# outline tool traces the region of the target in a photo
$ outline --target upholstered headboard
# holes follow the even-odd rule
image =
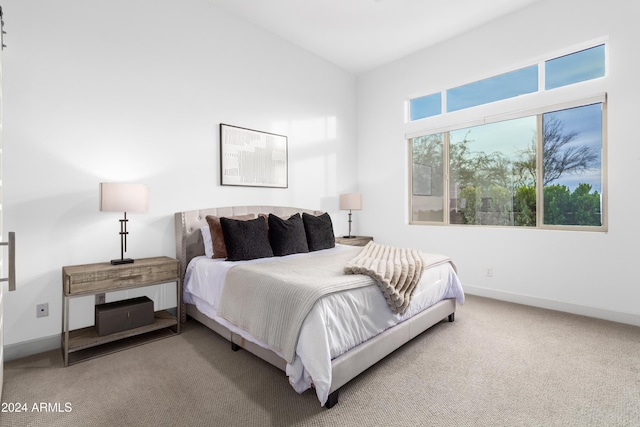
[[[298,212],[300,213],[304,212],[316,215],[322,214],[324,212],[314,210],[289,207],[271,206],[235,206],[231,207],[212,208],[180,212],[175,213],[176,256],[181,265],[181,277],[183,278],[189,261],[193,258],[205,254],[204,245],[200,227],[207,226],[206,215],[212,215],[220,217],[227,216],[233,216],[249,214],[271,213],[280,216],[287,216]]]

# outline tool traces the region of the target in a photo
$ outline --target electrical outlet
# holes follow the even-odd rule
[[[493,277],[493,267],[487,267],[486,272],[486,277]]]
[[[42,304],[38,304],[36,308],[36,314],[38,318],[43,317],[47,317],[49,314],[49,310],[48,303],[44,303]]]
[[[105,293],[95,294],[95,305],[103,304],[106,302],[105,299]]]

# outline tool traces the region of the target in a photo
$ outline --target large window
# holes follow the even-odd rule
[[[518,118],[443,132],[416,136],[410,139],[411,173],[411,219],[413,223],[428,222],[475,225],[538,227],[552,228],[556,227],[604,230],[603,210],[605,137],[603,132],[605,100],[534,114],[524,114]]]

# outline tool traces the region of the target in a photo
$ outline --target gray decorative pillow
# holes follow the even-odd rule
[[[244,221],[221,217],[220,222],[227,251],[227,261],[235,261],[248,260],[273,256],[273,252],[267,236],[267,224],[264,218],[259,218]]]
[[[303,220],[298,212],[285,220],[270,213],[268,219],[269,237],[272,249],[275,256],[283,256],[298,253],[309,253]]]
[[[331,248],[335,247],[335,238],[331,219],[328,213],[325,213],[319,216],[316,216],[304,213],[302,215],[309,251],[314,251]]]

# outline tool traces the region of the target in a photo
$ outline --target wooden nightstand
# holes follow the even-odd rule
[[[350,238],[339,236],[335,239],[337,244],[349,245],[354,246],[365,246],[368,242],[373,241],[373,237],[369,236],[355,236]]]
[[[155,340],[175,335],[180,333],[180,312],[182,296],[179,261],[165,256],[151,258],[137,259],[131,264],[112,265],[110,262],[62,267],[63,303],[62,351],[65,366],[102,355],[121,350]],[[161,284],[176,281],[177,304],[175,316],[166,310],[156,311],[154,323],[144,326],[99,337],[94,326],[69,331],[69,308],[70,298]]]

